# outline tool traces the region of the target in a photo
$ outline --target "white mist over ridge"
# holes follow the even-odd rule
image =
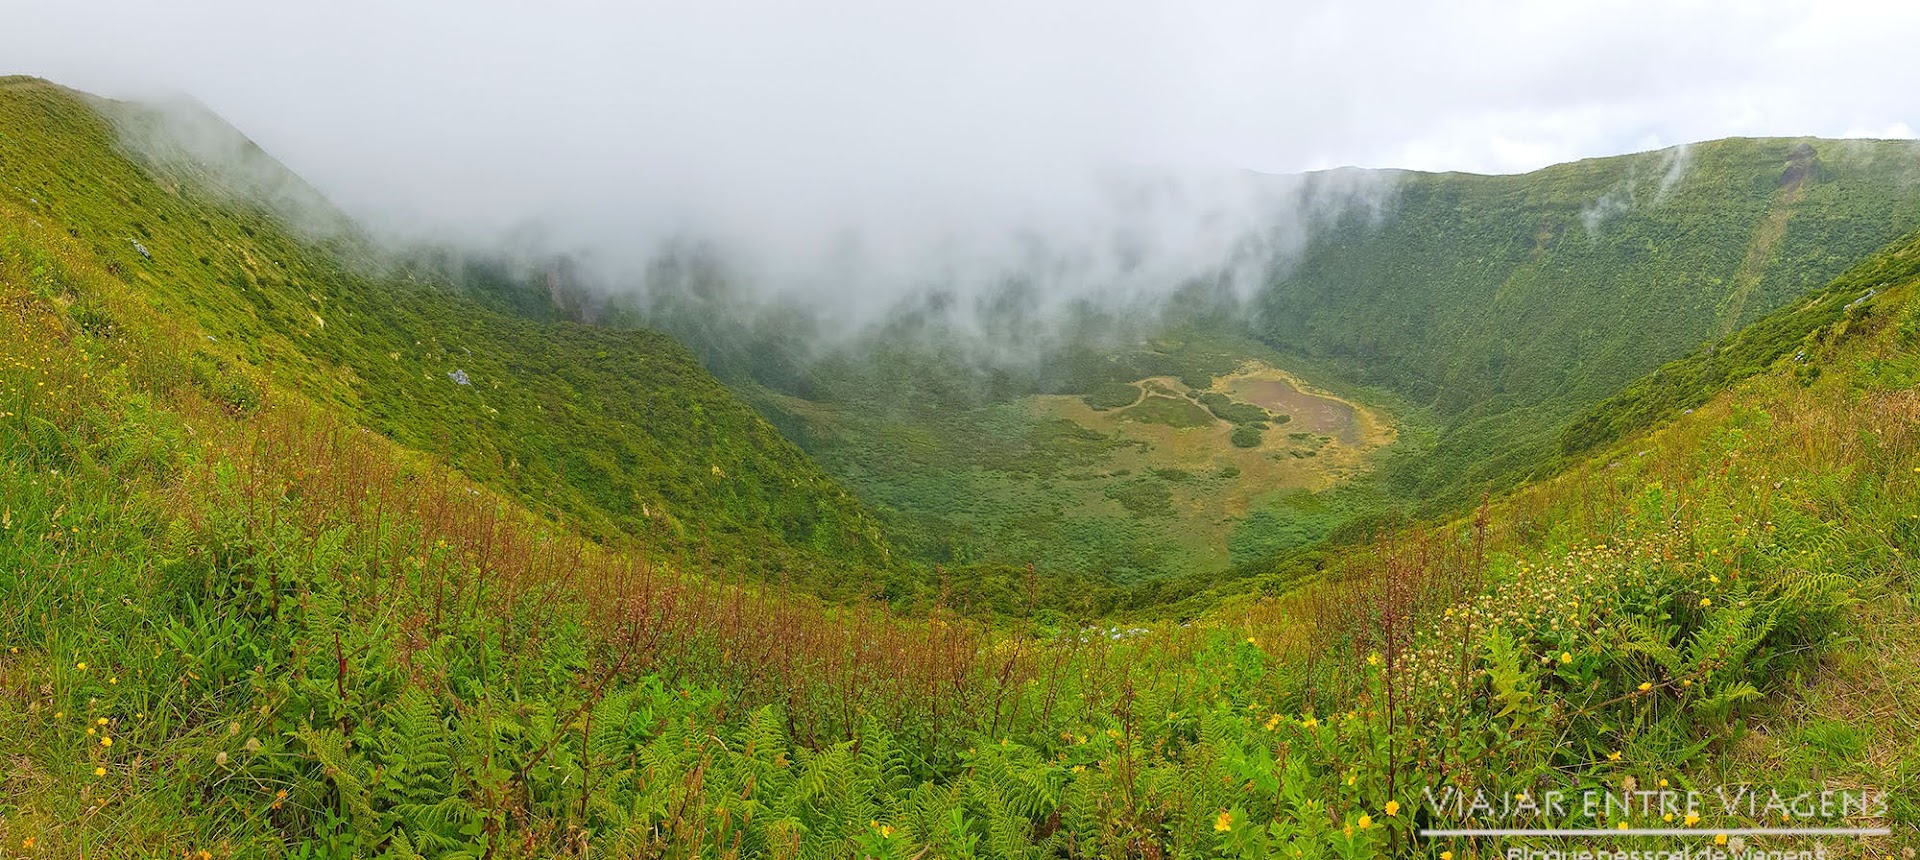
[[[709,312],[744,318],[774,314],[803,315],[816,335],[842,342],[874,326],[913,318],[950,336],[986,339],[980,315],[1033,322],[1037,334],[1071,309],[1096,306],[1112,313],[1147,319],[1176,291],[1195,291],[1213,301],[1244,300],[1307,245],[1314,234],[1348,218],[1377,222],[1389,208],[1399,171],[1347,169],[1277,176],[1249,171],[1135,167],[1097,171],[1061,168],[1007,182],[900,181],[874,193],[808,196],[710,194],[674,204],[669,222],[655,200],[588,201],[484,236],[419,225],[357,224],[233,125],[187,94],[146,101],[103,103],[124,147],[145,161],[221,194],[274,211],[296,229],[315,238],[355,234],[372,241],[376,259],[404,260],[424,248],[519,266],[524,278],[559,277],[571,288],[644,310],[695,298]]]
[[[1278,177],[1239,171],[1155,171],[1142,169],[1091,177],[1077,184],[1054,179],[1042,194],[952,206],[951,199],[883,200],[863,212],[821,213],[814,223],[723,219],[681,237],[700,250],[715,270],[657,269],[638,281],[613,269],[602,272],[602,281],[673,293],[702,288],[687,279],[718,275],[735,294],[807,311],[832,327],[855,329],[905,311],[942,308],[964,326],[980,305],[1019,300],[1024,312],[1048,318],[1077,303],[1147,312],[1177,290],[1197,287],[1218,298],[1243,300],[1306,245],[1313,233],[1344,217],[1379,218],[1396,186],[1390,172],[1348,170]]]
[[[1349,164],[1495,173],[1734,135],[1909,136],[1920,109],[1920,58],[1904,42],[1920,25],[1920,8],[1847,0],[1816,6],[1783,0],[1727,5],[1649,0],[1578,4],[1117,0],[928,0],[545,2],[251,4],[206,0],[163,4],[88,0],[10,9],[0,30],[0,73],[19,71],[116,98],[190,92],[380,237],[538,258],[563,253],[615,290],[639,290],[663,254],[695,247],[724,264],[737,289],[807,307],[832,320],[882,318],[927,296],[993,303],[1009,281],[1030,281],[1038,305],[1162,296],[1197,279],[1241,292],[1255,269],[1283,259],[1342,198],[1374,207],[1391,189],[1341,186],[1344,172],[1296,187],[1287,176]]]
[[[1589,238],[1596,237],[1609,219],[1626,213],[1641,205],[1661,206],[1667,199],[1691,166],[1692,144],[1682,144],[1658,152],[1659,160],[1650,173],[1657,175],[1657,181],[1649,173],[1644,162],[1635,161],[1629,173],[1592,204],[1580,213],[1580,218]]]

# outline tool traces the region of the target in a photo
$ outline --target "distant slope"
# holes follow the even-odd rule
[[[1912,279],[1920,269],[1920,237],[1909,237],[1859,263],[1819,291],[1779,309],[1746,326],[1683,357],[1667,363],[1582,413],[1559,437],[1563,454],[1579,455],[1670,418],[1677,413],[1703,403],[1723,389],[1768,369],[1778,360],[1792,351],[1797,376],[1808,381],[1824,372],[1821,364],[1810,359],[1810,352],[1838,334],[1832,327],[1897,283]]]
[[[1025,317],[1015,288],[984,317],[990,340],[1044,355],[1026,365],[985,355],[933,305],[907,307],[864,342],[836,351],[805,324],[805,312],[748,314],[751,296],[697,259],[676,261],[693,288],[648,307],[651,322],[683,337],[723,379],[888,518],[901,547],[929,561],[986,560],[1119,582],[1227,577],[1291,564],[1286,558],[1330,537],[1363,535],[1407,509],[1432,515],[1564,465],[1564,456],[1648,420],[1620,413],[1611,397],[1663,364],[1696,353],[1721,355],[1702,379],[1773,358],[1746,327],[1820,289],[1843,270],[1920,225],[1920,145],[1910,141],[1731,139],[1561,165],[1512,176],[1345,170],[1299,178],[1315,232],[1299,252],[1282,259],[1247,311],[1200,283],[1178,291],[1160,315],[1134,319],[1111,307],[1090,307],[1051,323]],[[1200,387],[1249,358],[1261,359],[1386,408],[1401,427],[1400,441],[1332,492],[1271,494],[1246,511],[1194,528],[1187,519],[1081,504],[1059,488],[1105,482],[1142,498],[1203,485],[1163,480],[1149,470],[1087,469],[1085,442],[1018,417],[1008,406],[1031,394],[1085,394],[1165,373]],[[1232,530],[1228,544],[1192,548],[1218,527]]]
[[[1663,780],[1704,800],[1671,837],[1618,836],[1608,847],[1650,853],[1782,822],[1775,808],[1717,802],[1716,790],[1887,792],[1886,807],[1800,817],[1817,826],[1887,828],[1891,835],[1828,843],[1831,856],[1894,856],[1920,839],[1916,585],[1920,585],[1920,257],[1912,238],[1860,271],[1885,272],[1884,286],[1805,337],[1801,349],[1680,416],[1455,519],[1413,525],[1328,555],[1324,572],[1282,596],[1243,595],[1172,623],[976,625],[942,612],[897,619],[876,605],[829,606],[779,587],[733,586],[649,564],[651,556],[596,547],[394,444],[289,396],[251,408],[242,379],[206,372],[200,328],[109,272],[84,239],[0,196],[0,774],[0,845],[9,857],[509,858],[718,854],[748,858],[1472,856],[1569,847],[1548,837],[1424,839],[1419,828],[1482,825],[1486,817],[1430,805],[1436,782],[1502,796],[1593,797]],[[1571,802],[1532,819],[1553,829],[1663,827],[1658,809],[1593,811]],[[1766,835],[1759,849],[1799,852],[1810,842]]]
[[[1730,139],[1653,152],[1583,161],[1512,176],[1405,173],[1391,202],[1377,216],[1355,215],[1317,240],[1259,295],[1261,337],[1359,383],[1383,386],[1430,408],[1442,431],[1432,452],[1391,469],[1398,484],[1419,496],[1457,496],[1539,466],[1553,454],[1553,436],[1568,420],[1649,370],[1738,329],[1825,283],[1846,267],[1920,224],[1920,148],[1911,142],[1792,139]]]
[[[50,221],[91,251],[84,261],[47,259],[32,266],[51,295],[67,289],[60,271],[73,266],[99,267],[145,292],[150,303],[205,335],[195,358],[195,379],[243,414],[276,389],[296,391],[412,448],[443,457],[466,474],[611,542],[630,541],[842,595],[867,591],[871,571],[888,565],[886,544],[862,506],[664,334],[534,321],[500,311],[423,272],[385,269],[320,197],[217,118],[188,109],[163,112],[96,99],[32,79],[0,78],[0,201],[29,218]],[[49,252],[14,238],[5,253],[31,257]]]

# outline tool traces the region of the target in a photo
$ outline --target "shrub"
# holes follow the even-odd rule
[[[1129,406],[1141,397],[1141,389],[1135,384],[1123,382],[1107,382],[1096,386],[1082,396],[1083,402],[1089,407],[1097,411],[1104,411]]]

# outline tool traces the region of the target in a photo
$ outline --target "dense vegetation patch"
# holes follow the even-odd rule
[[[1137,384],[1116,381],[1100,383],[1082,396],[1083,401],[1091,408],[1098,410],[1106,410],[1120,408],[1131,405],[1141,398],[1143,392]]]
[[[1882,287],[1802,340],[1806,361],[1779,361],[1683,415],[1460,518],[1343,538],[1297,574],[1174,623],[1079,625],[1046,608],[996,628],[942,610],[903,618],[871,603],[831,604],[738,573],[732,563],[598,544],[497,481],[482,483],[366,427],[375,417],[333,399],[353,385],[270,329],[216,328],[110,244],[3,193],[0,197],[0,732],[0,850],[33,856],[508,857],[1463,857],[1487,845],[1413,837],[1441,820],[1422,801],[1427,785],[1474,785],[1498,796],[1627,786],[1765,783],[1791,793],[1839,782],[1890,789],[1886,816],[1845,821],[1920,839],[1910,700],[1807,719],[1783,732],[1747,732],[1873,621],[1911,630],[1920,544],[1920,321],[1910,240],[1863,270],[1887,273]],[[1741,762],[1758,734],[1802,738],[1806,754],[1786,767]],[[1048,580],[993,571],[991,600],[1037,607]],[[1656,826],[1657,816],[1593,816],[1576,807],[1544,824],[1583,827]],[[1714,830],[1773,822],[1710,809],[1686,844],[1708,846]],[[976,564],[944,566],[935,585],[988,595]],[[1186,487],[1218,476],[1166,468],[1124,477]],[[1873,654],[1876,673],[1914,672],[1912,651]],[[232,342],[276,356],[271,375]],[[1011,447],[1009,469],[1047,463]],[[1629,836],[1615,848],[1673,847]],[[8,177],[22,153],[0,148]]]
[[[1439,430],[1431,448],[1410,452],[1386,467],[1398,495],[1454,505],[1551,465],[1565,425],[1630,382],[1789,305],[1920,223],[1920,151],[1907,141],[1729,139],[1634,155],[1587,160],[1511,176],[1403,173],[1381,206],[1357,208],[1320,236],[1259,295],[1260,336],[1352,383],[1383,386],[1429,411]]]
[[[0,646],[0,751],[8,762],[6,842],[60,855],[119,850],[338,857],[544,856],[597,850],[657,857],[1426,856],[1467,846],[1415,839],[1426,784],[1470,784],[1506,794],[1707,779],[1754,706],[1791,685],[1846,626],[1848,596],[1910,586],[1920,423],[1911,421],[1920,356],[1874,324],[1824,343],[1819,362],[1878,369],[1805,380],[1786,369],[1706,406],[1617,464],[1605,457],[1457,522],[1408,532],[1330,560],[1324,577],[1284,597],[1235,602],[1186,625],[1080,628],[1045,614],[1013,630],[990,631],[947,616],[907,621],[755,588],[735,588],[586,544],[291,397],[236,416],[189,373],[196,331],[156,314],[110,280],[66,278],[66,292],[35,296],[17,244],[0,261],[0,485]],[[1880,749],[1888,727],[1808,728],[1828,750]],[[85,329],[61,307],[80,294],[118,320],[111,339]],[[1911,834],[1920,810],[1901,799],[1886,821]],[[1837,765],[1767,777],[1793,789]],[[1574,811],[1556,826],[1613,827]],[[1701,830],[1756,822],[1716,815]]]
[[[1232,423],[1244,425],[1274,421],[1284,423],[1286,416],[1274,416],[1265,409],[1256,405],[1236,402],[1226,395],[1216,392],[1203,392],[1198,395],[1197,401],[1204,406],[1218,419]]]
[[[1356,523],[1408,509],[1434,516],[1563,465],[1562,453],[1617,434],[1588,432],[1596,419],[1638,428],[1647,422],[1602,402],[1655,369],[1714,344],[1728,356],[1701,368],[1699,392],[1770,360],[1746,356],[1744,342],[1718,343],[1810,293],[1883,244],[1920,225],[1920,158],[1911,142],[1737,139],[1556,166],[1516,177],[1384,172],[1358,182],[1347,172],[1308,177],[1309,197],[1328,202],[1305,249],[1281,263],[1245,309],[1199,288],[1182,291],[1156,315],[1082,309],[1059,321],[986,318],[986,336],[941,325],[937,314],[913,308],[872,342],[821,358],[804,348],[814,340],[797,314],[757,324],[716,322],[740,314],[727,302],[653,308],[651,320],[682,337],[730,382],[873,418],[824,426],[775,399],[755,400],[778,425],[857,492],[895,516],[915,556],[1039,563],[1044,572],[1076,567],[1113,581],[1174,575],[1226,577],[1225,552],[1199,558],[1165,536],[1120,521],[1061,535],[1072,514],[1037,509],[1034,498],[1007,502],[988,466],[955,461],[965,478],[922,488],[921,473],[860,463],[860,454],[907,434],[957,452],[994,447],[978,427],[952,416],[1038,394],[1072,394],[1092,407],[1117,410],[1133,402],[1138,380],[1171,375],[1198,392],[1251,357],[1312,376],[1318,384],[1391,411],[1404,432],[1391,455],[1371,468],[1370,504],[1343,505]],[[984,534],[949,515],[955,493],[1005,526]],[[1032,345],[1034,330],[1050,330],[1033,361],[997,361],[993,339]],[[1255,407],[1202,402],[1218,418],[1252,427],[1260,422]],[[1070,543],[1084,550],[1073,563],[1032,551]],[[1150,400],[1177,427],[1192,420]],[[1290,455],[1304,462],[1322,455],[1304,444]],[[1257,444],[1250,429],[1221,441]],[[1004,306],[1025,308],[1017,288]]]
[[[152,128],[159,121],[137,106],[90,100],[35,80],[0,81],[0,196],[20,218],[59,225],[87,260],[205,330],[191,353],[191,372],[207,391],[241,414],[257,407],[266,375],[409,447],[433,453],[464,473],[610,542],[634,541],[685,558],[709,557],[739,571],[794,578],[828,595],[865,594],[892,578],[899,594],[914,590],[892,567],[880,528],[858,501],[703,369],[693,355],[663,334],[642,329],[593,327],[506,313],[429,269],[390,270],[352,233],[302,234],[315,210],[277,211],[255,185],[234,185],[227,170],[198,161]],[[75,278],[52,249],[14,235],[8,248],[40,295],[63,295]],[[299,182],[228,128],[247,174]],[[97,298],[82,294],[76,316],[84,329],[111,337],[114,319]]]
[[[1879,254],[1851,269],[1823,289],[1774,312],[1727,337],[1713,341],[1635,381],[1580,415],[1559,437],[1562,453],[1579,455],[1703,403],[1723,388],[1763,371],[1789,352],[1800,376],[1810,379],[1822,372],[1819,364],[1810,360],[1823,339],[1835,336],[1834,324],[1845,319],[1849,329],[1863,324],[1878,306],[1870,302],[1881,290],[1913,277],[1920,268],[1920,246],[1910,242]],[[1903,332],[1913,331],[1912,313],[1902,319]]]

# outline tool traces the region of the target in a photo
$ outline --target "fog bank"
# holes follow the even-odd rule
[[[185,92],[231,122],[354,217],[388,240],[572,257],[609,290],[643,290],[662,255],[699,247],[750,295],[796,298],[828,319],[876,319],[904,302],[945,294],[963,306],[1022,281],[1046,303],[1152,298],[1196,279],[1222,279],[1230,292],[1288,253],[1319,218],[1346,205],[1375,210],[1391,188],[1275,177],[1351,164],[1496,172],[1731,135],[1909,136],[1920,109],[1920,57],[1902,43],[1920,24],[1920,8],[1863,2],[1718,4],[1643,0],[1585,4],[1206,2],[771,0],[661,2],[253,4],[215,0],[159,4],[114,1],[13,7],[0,31],[0,72],[24,72],[111,96],[149,99]]]

